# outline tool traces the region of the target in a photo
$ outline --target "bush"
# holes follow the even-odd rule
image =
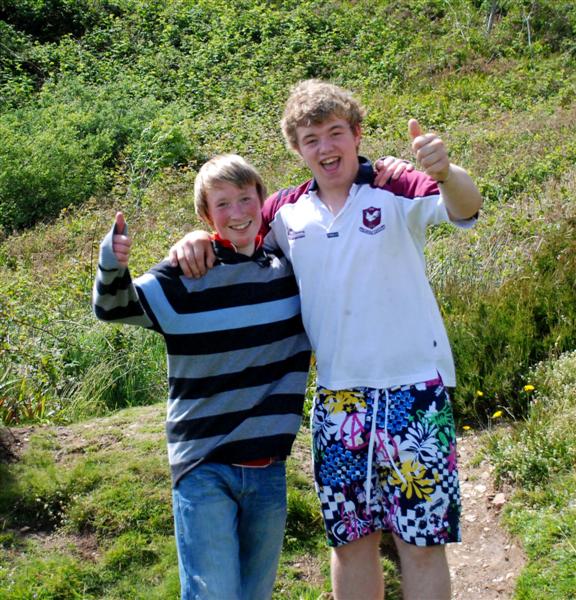
[[[443,292],[441,304],[447,308],[445,318],[456,361],[459,383],[456,393],[456,409],[459,416],[486,422],[491,414],[499,407],[504,407],[515,418],[526,417],[528,407],[519,393],[525,383],[530,367],[546,358],[554,358],[576,346],[576,306],[574,302],[574,282],[576,278],[576,247],[572,241],[576,235],[576,223],[568,219],[558,226],[534,255],[531,262],[523,267],[515,277],[499,286],[473,290],[458,288]],[[476,394],[478,389],[484,393],[479,403]]]

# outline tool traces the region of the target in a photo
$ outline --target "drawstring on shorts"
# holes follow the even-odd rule
[[[374,448],[376,437],[376,429],[377,415],[379,407],[379,400],[381,392],[379,390],[375,390],[374,396],[371,428],[369,441],[367,462],[368,460],[366,486],[366,503],[367,509],[370,513],[370,508],[372,485],[372,468]],[[384,445],[387,457],[389,462],[403,484],[407,483],[405,478],[394,461],[393,455],[390,451],[390,446],[388,438],[388,429],[389,397],[388,388],[384,390],[386,400],[385,405],[384,438]]]

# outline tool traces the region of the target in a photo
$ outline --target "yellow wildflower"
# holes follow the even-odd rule
[[[498,418],[502,416],[503,412],[502,410],[498,410],[493,413],[492,418]]]
[[[471,426],[467,425],[463,425],[462,429],[465,431],[467,431],[471,430]]]
[[[535,387],[533,385],[529,384],[528,384],[524,386],[524,391],[529,393],[530,392],[534,391]]]
[[[476,392],[476,396],[479,397],[483,397],[484,393],[480,390],[477,390]]]

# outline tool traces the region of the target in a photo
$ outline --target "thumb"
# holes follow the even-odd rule
[[[116,233],[120,234],[124,234],[126,226],[125,218],[124,217],[123,213],[120,211],[116,213],[115,222],[115,229]]]
[[[412,140],[423,134],[422,130],[419,123],[416,119],[410,119],[408,123],[408,128],[409,134]]]

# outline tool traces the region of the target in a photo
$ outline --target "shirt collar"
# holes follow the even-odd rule
[[[265,251],[263,247],[263,236],[257,234],[254,253],[250,256],[238,253],[234,245],[229,240],[222,238],[215,232],[212,236],[212,243],[216,257],[218,262],[228,264],[237,264],[237,263],[253,261],[262,266],[269,266],[271,258]]]

